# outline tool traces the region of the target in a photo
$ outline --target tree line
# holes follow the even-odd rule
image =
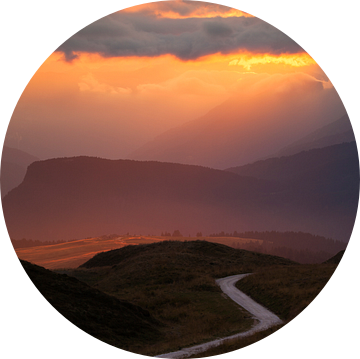
[[[47,240],[48,241],[44,241],[29,239],[24,238],[19,240],[11,239],[12,244],[15,249],[19,248],[23,248],[40,246],[44,246],[58,244],[69,242],[76,240],[77,239],[69,240],[60,240],[54,241],[56,240],[51,241]]]
[[[344,242],[321,236],[303,232],[285,231],[287,232],[271,231],[266,231],[262,232],[254,231],[239,232],[235,231],[232,233],[223,233],[225,232],[210,234],[209,237],[230,237],[247,238],[263,240],[263,241],[270,242],[279,246],[289,246],[295,249],[305,249],[319,250],[339,251],[345,249],[346,245]]]

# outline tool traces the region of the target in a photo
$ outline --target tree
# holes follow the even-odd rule
[[[182,235],[179,230],[174,230],[174,231],[172,235],[174,237],[182,237]]]

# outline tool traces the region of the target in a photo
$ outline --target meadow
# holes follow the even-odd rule
[[[178,350],[182,348],[209,341],[219,337],[224,337],[250,329],[254,323],[253,317],[226,297],[215,283],[215,279],[235,274],[246,273],[254,273],[236,284],[254,299],[268,308],[287,322],[301,312],[318,294],[336,268],[336,264],[312,265],[304,265],[279,257],[232,248],[224,245],[201,240],[193,241],[181,241],[176,240],[140,245],[132,245],[119,249],[98,254],[77,269],[60,269],[55,271],[73,277],[108,295],[130,302],[148,311],[162,326],[160,339],[141,347],[134,345],[130,350],[134,352],[151,356]],[[246,345],[252,340],[256,341],[262,336],[273,333],[274,328],[266,332],[257,334],[252,338],[241,339],[241,345]],[[228,347],[233,348],[234,342]]]

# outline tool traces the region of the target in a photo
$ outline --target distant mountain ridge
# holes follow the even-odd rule
[[[333,108],[333,101],[330,94],[325,91],[320,83],[309,83],[299,75],[299,82],[304,85],[296,89],[283,82],[284,80],[281,76],[273,86],[272,91],[262,93],[254,100],[251,87],[242,93],[237,94],[199,118],[172,129],[158,136],[137,150],[129,154],[128,158],[138,160],[148,160],[207,166],[213,168],[223,169],[252,162],[265,157],[270,153],[275,153],[292,141],[296,141],[300,136],[305,136],[315,130],[332,122],[344,115],[345,109]],[[322,106],[313,104],[314,95],[323,93]]]
[[[321,178],[323,186],[327,179],[332,179],[326,175],[325,167],[332,167],[332,171],[336,166],[338,175],[352,178],[356,184],[359,178],[358,157],[356,142],[351,142],[330,146],[323,148],[318,148],[300,152],[293,155],[270,158],[264,160],[260,160],[243,166],[233,167],[225,170],[243,176],[247,176],[254,177],[258,179],[282,181],[291,180],[296,181],[300,180],[302,176],[309,176]]]
[[[348,115],[346,114],[336,121],[329,124],[318,129],[306,136],[285,147],[272,156],[273,157],[289,156],[300,152],[312,149],[325,147],[337,144],[345,143],[355,141],[354,133]]]
[[[178,228],[185,235],[200,231],[209,233],[225,231],[268,230],[308,232],[346,241],[350,238],[357,207],[359,186],[358,159],[355,144],[344,144],[335,150],[331,148],[319,149],[319,154],[312,157],[319,162],[300,161],[295,155],[293,159],[302,169],[298,176],[282,180],[269,178],[265,179],[239,175],[235,173],[197,166],[169,163],[122,160],[107,160],[89,157],[64,158],[35,162],[29,166],[24,181],[3,199],[3,210],[10,237],[14,239],[62,240],[102,235],[106,233],[159,234],[163,231],[172,231]],[[329,162],[323,160],[330,157],[335,157]]]

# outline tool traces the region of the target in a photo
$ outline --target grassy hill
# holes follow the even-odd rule
[[[284,258],[237,249],[220,244],[197,240],[199,241],[164,241],[156,243],[133,245],[97,254],[77,269],[64,269],[53,272],[26,262],[22,263],[32,281],[49,302],[64,316],[89,334],[112,345],[137,353],[153,356],[251,329],[254,323],[252,316],[224,295],[215,283],[215,278],[242,273],[254,273],[238,283],[246,292],[256,300],[265,305],[286,320],[290,320],[310,303],[326,283],[337,264],[309,265],[301,265]],[[258,335],[267,335],[275,329],[271,330]],[[253,342],[259,339],[255,336]]]
[[[236,350],[252,344],[270,335],[285,325],[303,311],[316,297],[321,291],[330,279],[336,268],[342,253],[341,252],[337,255],[335,260],[330,259],[327,263],[321,264],[293,266],[276,266],[269,268],[260,269],[253,274],[236,283],[236,287],[248,295],[257,302],[269,309],[280,317],[286,323],[255,334],[246,338],[229,340],[220,346],[209,350],[193,357],[204,357],[218,355]]]
[[[25,261],[20,261],[29,277],[40,292],[58,312],[71,322],[89,334],[107,343],[127,350],[136,351],[140,348],[160,338],[161,324],[151,316],[149,312],[140,307],[101,292],[76,279],[65,274],[59,274],[35,265]]]
[[[126,247],[98,254],[78,269],[62,271],[83,281],[103,292],[128,301],[149,311],[167,329],[163,331],[163,339],[143,348],[142,354],[153,355],[180,349],[185,346],[189,346],[249,329],[253,324],[253,318],[223,294],[214,279],[230,275],[255,271],[260,267],[270,267],[274,265],[287,266],[298,265],[291,261],[278,257],[234,249],[224,245],[202,241],[181,242],[177,241],[165,241],[163,242]]]
[[[345,252],[345,250],[343,250],[337,253],[337,254],[326,261],[325,260],[324,264],[339,264]]]

